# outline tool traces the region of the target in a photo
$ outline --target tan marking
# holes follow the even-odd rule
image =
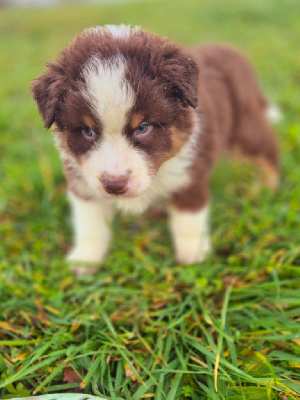
[[[171,127],[170,130],[171,134],[172,148],[172,156],[175,156],[180,150],[186,142],[187,139],[185,135],[180,131],[174,127]]]
[[[274,190],[277,188],[279,180],[279,173],[277,168],[273,165],[265,158],[261,156],[251,156],[247,155],[241,150],[239,146],[233,146],[232,151],[233,155],[238,159],[244,160],[251,163],[256,164],[261,173],[260,179],[262,184],[269,188]]]
[[[95,125],[93,119],[89,116],[84,116],[83,119],[84,124],[89,127],[93,129],[95,128]]]
[[[140,123],[144,121],[144,116],[140,113],[137,113],[133,114],[130,125],[133,130],[135,130],[140,124]]]
[[[277,169],[270,163],[265,158],[259,157],[253,160],[258,166],[262,173],[262,177],[261,177],[263,184],[273,190],[277,188],[279,179],[279,174]]]

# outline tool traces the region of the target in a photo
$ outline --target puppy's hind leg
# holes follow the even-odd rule
[[[278,147],[276,137],[267,119],[267,116],[265,110],[258,110],[257,113],[252,113],[245,116],[244,117],[239,125],[237,137],[236,147],[239,153],[257,166],[261,183],[266,186],[272,189],[276,189],[279,179],[279,162]]]
[[[278,165],[276,165],[265,155],[261,155],[261,156],[253,159],[253,161],[257,166],[260,172],[260,179],[262,184],[267,187],[273,190],[277,188],[279,180],[279,172]]]
[[[72,212],[72,218],[74,233],[74,245],[66,259],[70,262],[72,272],[76,275],[80,275],[93,274],[97,272],[99,265],[103,260],[106,255],[109,246],[111,235],[110,225],[113,215],[113,210],[110,205],[102,202],[86,201],[79,198],[70,192],[69,196]]]

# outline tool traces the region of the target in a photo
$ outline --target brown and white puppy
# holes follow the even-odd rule
[[[266,183],[274,188],[278,177],[278,157],[276,140],[267,120],[268,104],[261,92],[251,66],[236,50],[225,46],[212,45],[186,50],[164,38],[148,33],[141,29],[121,25],[89,28],[75,38],[62,52],[56,62],[48,64],[48,71],[33,81],[32,92],[46,127],[54,126],[55,137],[68,183],[75,233],[74,246],[68,257],[74,264],[74,271],[79,274],[87,271],[79,262],[100,263],[106,255],[111,237],[110,224],[116,209],[139,214],[155,201],[164,198],[168,200],[171,232],[177,260],[181,263],[201,262],[211,248],[208,223],[209,211],[209,181],[211,170],[221,152],[232,149],[257,162],[265,175]]]

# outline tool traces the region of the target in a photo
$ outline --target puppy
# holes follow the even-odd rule
[[[73,271],[78,274],[97,271],[95,266],[104,260],[111,238],[110,225],[116,210],[140,214],[158,199],[167,198],[170,228],[176,257],[179,263],[188,264],[202,261],[211,248],[209,233],[209,182],[211,170],[222,151],[234,150],[257,163],[268,186],[275,187],[278,179],[278,154],[276,140],[267,119],[268,103],[261,92],[252,68],[239,52],[229,47],[218,45],[210,45],[187,50],[165,39],[140,29],[121,26],[98,26],[86,30],[65,47],[56,62],[48,64],[46,72],[32,82],[32,92],[46,128],[54,127],[54,134],[68,184],[74,227],[74,246],[67,258],[72,261]]]

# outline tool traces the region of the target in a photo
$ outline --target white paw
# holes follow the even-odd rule
[[[103,261],[106,252],[98,241],[85,241],[87,242],[82,242],[74,247],[67,256],[67,260],[70,264],[71,271],[76,275],[82,275],[95,274],[99,269],[99,264]]]
[[[193,262],[203,262],[207,255],[211,252],[212,248],[212,246],[209,236],[201,241],[198,247],[197,255],[195,261]]]
[[[84,241],[86,242],[81,241],[80,244],[76,245],[70,252],[67,257],[68,260],[80,261],[85,262],[99,263],[103,260],[104,256],[104,252],[100,242],[96,241]]]
[[[205,258],[210,252],[212,248],[210,238],[208,237],[203,238],[202,240],[198,238],[193,236],[182,238],[179,244],[177,241],[176,256],[176,260],[182,264],[188,264],[199,263],[203,262]]]
[[[88,265],[80,265],[80,263],[76,264],[77,263],[73,264],[73,262],[70,267],[72,273],[77,276],[81,276],[94,275],[98,273],[99,272],[99,268],[98,266]]]

